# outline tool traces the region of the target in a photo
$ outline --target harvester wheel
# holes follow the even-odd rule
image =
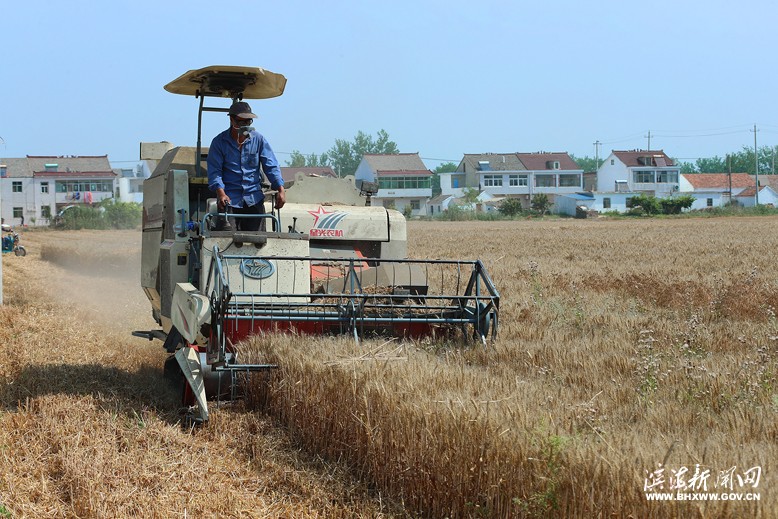
[[[17,246],[19,247],[15,248],[14,252],[16,256],[26,256],[26,249],[22,246]]]

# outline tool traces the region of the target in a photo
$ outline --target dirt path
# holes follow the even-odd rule
[[[325,464],[299,453],[278,428],[266,418],[241,410],[240,404],[216,410],[208,427],[192,432],[181,429],[177,412],[178,394],[160,375],[165,355],[160,343],[131,337],[131,330],[155,328],[146,299],[139,286],[140,232],[27,232],[22,239],[29,252],[26,258],[3,255],[4,306],[0,307],[0,379],[0,398],[4,411],[0,415],[0,517],[6,510],[14,517],[363,517],[390,516],[384,504],[351,479],[343,468]],[[41,259],[41,249],[76,257],[68,268]],[[112,265],[117,252],[137,258],[124,264]]]

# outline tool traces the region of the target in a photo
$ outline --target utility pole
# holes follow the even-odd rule
[[[729,154],[727,154],[726,157],[728,168],[728,176],[729,192],[728,190],[729,196],[728,202],[731,206],[732,200],[732,181],[731,177],[732,173],[731,158]]]
[[[598,170],[600,165],[599,162],[599,148],[601,145],[601,141],[597,140],[593,143],[595,147],[596,171],[597,170]]]
[[[647,146],[648,144],[647,151],[649,151],[651,150],[651,132],[649,129],[647,136],[644,136],[648,138]]]
[[[759,204],[759,165],[758,161],[757,138],[757,126],[755,123],[753,131],[754,135],[754,142],[755,164],[755,182],[756,186],[755,201],[755,205],[758,206]]]

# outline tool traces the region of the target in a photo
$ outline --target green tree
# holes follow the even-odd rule
[[[475,188],[467,187],[463,189],[463,198],[466,204],[472,205],[478,202],[479,191]]]
[[[695,163],[689,162],[680,162],[680,174],[693,174],[699,172],[696,167]],[[677,165],[679,161],[675,160],[674,161]]]
[[[293,150],[290,155],[290,159],[285,162],[288,167],[325,167],[330,165],[327,153],[325,153],[318,155],[314,153],[307,155],[305,155],[298,150]]]
[[[542,216],[546,214],[549,210],[552,205],[547,194],[543,193],[537,193],[532,197],[531,206],[532,210]]]
[[[729,171],[726,159],[723,159],[717,156],[710,158],[699,158],[695,161],[696,170],[701,173],[720,173]]]
[[[335,143],[332,148],[325,153],[327,157],[329,164],[336,172],[341,177],[354,174],[364,154],[398,154],[399,150],[395,142],[390,140],[388,133],[382,129],[377,132],[375,139],[371,136],[361,131],[358,132],[353,141],[349,141],[342,139],[336,139]]]
[[[573,160],[584,172],[588,172],[597,171],[598,168],[597,159],[593,157],[585,156],[581,157],[577,157],[571,154],[570,156]],[[602,158],[599,159],[600,164],[602,164]]]
[[[433,197],[439,195],[442,191],[440,185],[440,179],[439,174],[442,173],[454,172],[457,168],[456,164],[452,162],[446,162],[439,165],[434,169],[431,184]]]
[[[743,146],[741,150],[728,154],[730,162],[730,166],[727,165],[726,159],[723,159],[723,167],[721,172],[728,172],[731,165],[732,173],[746,173],[754,175],[756,170],[755,166],[754,147]],[[759,174],[764,175],[773,174],[774,166],[774,162],[778,153],[778,146],[764,146],[757,148],[757,153],[759,169]]]

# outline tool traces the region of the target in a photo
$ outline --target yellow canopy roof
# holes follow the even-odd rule
[[[287,81],[284,76],[258,67],[226,66],[210,66],[201,69],[191,70],[164,86],[165,90],[174,94],[212,96],[210,97],[238,98],[242,94],[243,99],[262,99],[276,97],[282,95]]]

